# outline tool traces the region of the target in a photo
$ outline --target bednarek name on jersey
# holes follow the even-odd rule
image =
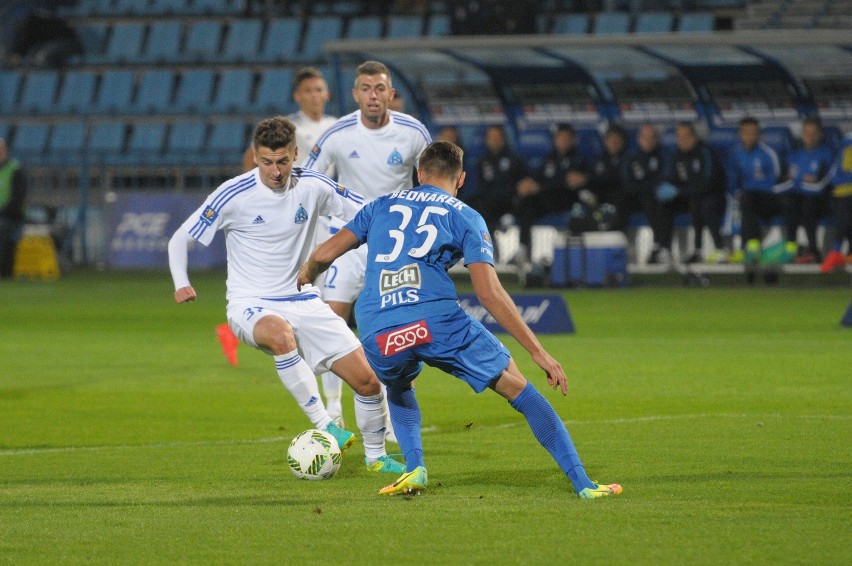
[[[464,257],[465,264],[485,262],[493,265],[493,245],[484,221],[478,213],[453,196],[434,186],[422,185],[416,189],[396,191],[378,198],[364,207],[346,226],[362,243],[367,242],[369,255],[365,277],[365,286],[355,306],[360,333],[365,335],[437,315],[454,313],[458,310],[456,288],[447,271]]]

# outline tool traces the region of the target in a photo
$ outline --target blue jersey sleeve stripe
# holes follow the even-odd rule
[[[218,211],[221,208],[222,200],[228,197],[226,196],[234,191],[240,191],[248,186],[253,186],[254,182],[254,174],[252,176],[237,182],[222,189],[219,193],[213,200],[210,205],[213,209]]]
[[[353,126],[357,124],[357,119],[356,115],[351,117],[343,118],[327,129],[320,137],[315,144],[321,147],[328,137],[335,133]]]
[[[410,127],[418,131],[423,135],[427,142],[431,142],[432,140],[427,128],[420,122],[403,114],[393,113],[394,121],[399,124],[405,126]]]

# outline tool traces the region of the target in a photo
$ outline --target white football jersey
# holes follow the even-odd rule
[[[327,173],[332,167],[336,168],[338,180],[346,187],[350,187],[364,196],[366,203],[387,193],[410,188],[420,154],[432,140],[428,130],[420,121],[404,113],[390,111],[389,123],[378,129],[370,129],[361,124],[361,112],[358,110],[341,118],[321,136],[312,149],[305,167]]]
[[[302,111],[298,111],[287,116],[287,117],[296,127],[296,142],[298,153],[295,164],[299,166],[303,165],[307,160],[312,149],[321,135],[338,120],[334,117],[329,115],[323,115],[320,120],[314,120],[309,117]]]
[[[295,167],[286,189],[272,190],[263,184],[256,168],[221,184],[181,226],[191,237],[204,245],[209,245],[218,229],[225,231],[228,273],[226,298],[230,300],[241,298],[263,298],[276,299],[309,294],[320,295],[314,286],[303,287],[301,291],[297,290],[296,281],[299,268],[308,258],[313,248],[317,221],[321,215],[330,215],[345,220],[351,219],[363,204],[363,197],[317,172]]]

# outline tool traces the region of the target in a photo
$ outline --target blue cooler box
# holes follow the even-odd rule
[[[627,238],[622,232],[612,231],[610,232],[590,232],[584,233],[582,238],[585,264],[585,283],[590,286],[603,286],[607,285],[626,286],[628,281],[627,266]]]

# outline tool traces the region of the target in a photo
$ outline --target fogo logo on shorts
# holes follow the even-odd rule
[[[425,319],[412,324],[378,335],[376,339],[383,356],[388,356],[393,355],[413,347],[417,345],[427,343],[432,341],[432,336]]]

